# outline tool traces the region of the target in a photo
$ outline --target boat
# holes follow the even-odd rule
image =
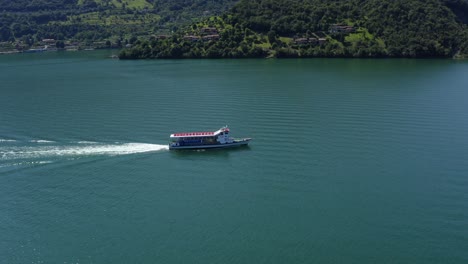
[[[222,148],[241,146],[246,146],[251,140],[251,138],[245,138],[237,139],[230,137],[230,132],[229,127],[225,126],[214,132],[195,132],[175,133],[170,135],[169,150],[186,149],[199,149]]]

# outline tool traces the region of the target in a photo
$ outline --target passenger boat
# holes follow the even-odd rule
[[[235,138],[230,137],[230,132],[229,127],[225,126],[216,131],[212,132],[197,132],[175,133],[170,135],[169,149],[173,150],[180,149],[199,149],[218,148],[222,148],[240,146],[247,145],[251,140],[251,138],[233,139]]]

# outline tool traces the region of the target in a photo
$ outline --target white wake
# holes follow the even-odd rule
[[[44,140],[31,140],[28,142],[35,143],[54,143],[54,141]]]
[[[17,140],[8,139],[4,139],[0,138],[0,142],[14,142]]]
[[[0,147],[0,160],[32,159],[62,157],[71,157],[94,156],[101,155],[112,156],[134,154],[139,153],[154,152],[168,149],[168,145],[141,143],[126,143],[104,144],[91,143],[87,144],[80,143],[79,145],[46,146],[24,146]]]

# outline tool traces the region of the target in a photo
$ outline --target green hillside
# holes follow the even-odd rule
[[[237,1],[231,0],[221,0],[215,1],[211,0],[37,0],[33,1],[25,0],[0,0],[0,41],[3,45],[7,43],[25,48],[41,44],[42,39],[51,39],[78,43],[84,46],[89,46],[95,43],[102,43],[106,40],[108,45],[119,46],[133,42],[138,38],[160,33],[170,33],[176,30],[182,25],[189,24],[198,19],[209,16],[218,15],[227,10]]]
[[[178,31],[170,38],[157,38],[147,41],[140,41],[133,48],[122,51],[120,58],[184,58],[199,57],[203,58],[282,57],[443,57],[466,56],[467,52],[468,32],[466,22],[467,0],[395,0],[391,1],[369,0],[350,0],[346,1],[330,0],[242,0],[225,15],[209,19]],[[216,27],[218,37],[209,39],[199,30],[204,27]]]
[[[47,44],[59,47],[83,48],[88,47],[120,47],[134,45],[122,52],[121,58],[194,58],[291,57],[462,57],[468,54],[467,40],[468,0],[395,0],[391,1],[369,0],[180,0],[0,0],[0,51],[15,49],[19,50],[43,46]],[[202,28],[215,28],[210,37]],[[55,42],[43,42],[52,38]]]

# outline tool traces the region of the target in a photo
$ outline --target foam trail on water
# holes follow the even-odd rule
[[[4,139],[0,138],[0,142],[16,142],[16,140],[10,139]]]
[[[82,144],[98,144],[98,142],[90,141],[79,141],[75,143]]]
[[[88,156],[105,155],[109,156],[124,155],[159,151],[168,149],[167,145],[140,143],[123,143],[121,144],[99,144],[71,146],[34,146],[30,147],[26,146],[12,147],[0,149],[0,160],[28,159],[32,159],[52,157],[75,157]]]
[[[43,160],[45,161],[34,161],[20,162],[12,163],[0,164],[0,168],[16,166],[29,165],[39,165],[53,163],[53,161]]]
[[[35,143],[54,143],[54,141],[44,140],[31,140],[28,142]]]

